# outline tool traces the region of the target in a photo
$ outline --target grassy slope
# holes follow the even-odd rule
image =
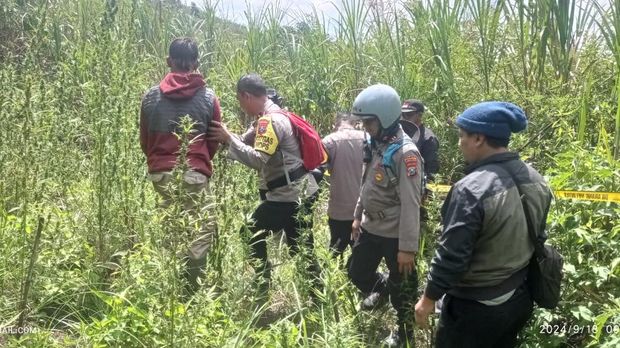
[[[503,40],[493,68],[481,73],[478,62],[490,55],[480,56],[474,24],[437,11],[413,6],[396,24],[352,4],[344,8],[337,37],[329,39],[322,24],[310,18],[307,25],[285,30],[278,25],[279,11],[250,15],[247,31],[221,21],[210,12],[195,14],[172,5],[129,0],[104,2],[85,0],[77,1],[8,1],[0,5],[1,48],[0,79],[6,87],[0,98],[0,228],[0,326],[16,325],[21,308],[27,308],[26,324],[41,330],[20,340],[0,333],[0,344],[39,346],[312,346],[375,346],[393,323],[393,313],[387,310],[371,314],[356,311],[358,297],[340,267],[328,255],[324,196],[314,214],[317,254],[324,267],[323,307],[309,305],[309,289],[300,260],[291,260],[278,235],[271,241],[270,254],[278,265],[271,299],[263,304],[253,295],[253,273],[247,259],[247,248],[239,231],[258,201],[254,173],[218,157],[212,189],[217,202],[220,234],[204,290],[188,305],[178,302],[173,253],[161,246],[191,221],[188,217],[167,218],[176,212],[156,210],[154,192],[144,178],[145,164],[137,140],[137,118],[141,93],[165,74],[164,56],[171,37],[190,34],[201,42],[203,71],[221,99],[225,118],[233,128],[241,131],[233,88],[237,78],[246,71],[259,71],[283,93],[292,109],[306,115],[326,133],[333,111],[346,108],[359,89],[376,80],[396,85],[403,96],[416,96],[429,102],[428,121],[442,140],[443,180],[457,180],[462,170],[453,130],[445,124],[462,108],[481,99],[508,99],[525,106],[531,118],[530,132],[514,139],[516,149],[533,140],[523,154],[548,174],[554,187],[616,191],[620,189],[618,165],[611,157],[615,87],[607,72],[615,67],[607,52],[593,38],[584,47],[570,81],[562,81],[548,60],[538,76],[536,70],[537,55],[521,45],[517,22],[500,28]],[[618,322],[619,206],[585,202],[556,202],[550,215],[551,236],[567,257],[565,303],[555,312],[539,311],[524,340],[526,346],[553,346],[567,341],[580,347],[600,340],[614,346],[613,335],[547,335],[539,333],[542,323],[592,325],[596,320]],[[27,302],[20,302],[40,216],[45,221]],[[418,258],[419,273],[425,274],[439,224],[433,222],[426,230],[423,256]],[[577,143],[582,97],[586,76],[592,76],[584,106],[589,112],[585,136]],[[436,222],[441,199],[431,201],[431,215]],[[428,333],[419,332],[422,347],[430,344]],[[363,18],[374,21],[371,31],[361,24]],[[430,36],[429,23],[441,23]],[[482,92],[488,78],[492,88],[486,93]],[[434,51],[445,59],[433,58]]]

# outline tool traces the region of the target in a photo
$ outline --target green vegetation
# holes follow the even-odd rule
[[[0,346],[238,347],[267,346],[357,347],[376,346],[395,318],[390,311],[374,313],[357,312],[358,294],[327,250],[327,228],[323,196],[314,214],[318,256],[324,267],[325,288],[319,305],[309,303],[309,282],[300,275],[300,260],[291,260],[278,237],[271,240],[270,253],[278,263],[270,301],[262,303],[255,298],[247,247],[238,232],[259,200],[253,172],[217,157],[212,189],[217,204],[219,232],[204,288],[188,303],[179,302],[178,263],[173,252],[180,242],[173,234],[197,223],[188,217],[156,207],[156,194],[145,179],[146,167],[138,142],[138,116],[141,93],[164,76],[167,45],[176,36],[194,36],[201,45],[201,70],[220,97],[225,119],[234,130],[243,130],[233,88],[239,76],[248,71],[258,71],[284,95],[289,108],[306,116],[326,135],[335,111],[350,108],[353,95],[373,81],[392,84],[404,98],[417,97],[428,104],[427,122],[441,140],[442,183],[458,181],[464,169],[451,122],[462,109],[481,100],[501,99],[523,106],[531,120],[528,131],[514,138],[512,146],[546,175],[554,188],[620,192],[620,2],[565,0],[439,0],[409,1],[404,11],[381,11],[357,1],[346,0],[333,32],[316,12],[294,26],[281,25],[285,13],[275,5],[258,12],[247,12],[247,28],[216,18],[217,2],[205,1],[205,11],[179,5],[176,1],[122,0],[2,0],[0,6],[0,236],[0,328],[21,325],[38,329],[21,337],[0,333]],[[522,337],[522,347],[618,347],[620,336],[604,329],[620,325],[620,204],[557,200],[552,207],[548,223],[551,240],[567,258],[562,306],[553,311],[536,310],[531,324]],[[427,226],[417,266],[420,276],[425,274],[433,251],[441,198],[431,201],[432,222]],[[430,346],[430,333],[418,330],[420,347]],[[553,333],[540,332],[544,324],[559,325]]]

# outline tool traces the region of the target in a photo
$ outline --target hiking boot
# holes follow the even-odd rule
[[[367,297],[362,300],[361,306],[362,310],[366,310],[368,311],[381,307],[387,303],[388,301],[388,295],[380,292],[371,292]]]

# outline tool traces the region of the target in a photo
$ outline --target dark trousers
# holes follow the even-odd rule
[[[397,256],[398,250],[398,238],[386,238],[363,231],[353,248],[348,271],[348,275],[352,282],[365,296],[372,292],[389,293],[391,303],[397,312],[399,326],[406,326],[408,331],[412,331],[414,318],[412,310],[416,301],[418,283],[417,274],[415,270],[405,278],[398,270]],[[385,259],[389,272],[389,277],[387,281],[376,271],[382,259]]]
[[[300,245],[304,245],[312,254],[314,245],[313,236],[311,230],[313,226],[312,217],[312,209],[316,195],[305,200],[301,205],[296,202],[278,202],[263,200],[252,215],[253,224],[247,226],[250,233],[251,256],[261,261],[260,270],[266,278],[270,278],[270,267],[267,261],[267,246],[266,239],[269,232],[275,231],[284,230],[291,255],[296,255],[300,250]],[[308,265],[307,269],[314,278],[318,279],[320,275],[320,268],[315,256],[309,255],[306,260]]]
[[[436,347],[441,348],[455,347],[464,348],[471,347],[482,348],[486,347],[495,348],[515,347],[517,335],[525,325],[531,316],[533,308],[532,300],[525,286],[521,286],[507,302],[496,306],[488,306],[473,300],[467,300],[454,297],[449,294],[445,296],[437,330]]]
[[[351,239],[351,235],[353,220],[336,220],[329,217],[328,223],[330,230],[330,249],[334,257],[339,256],[346,250],[347,246],[353,246],[353,242]]]

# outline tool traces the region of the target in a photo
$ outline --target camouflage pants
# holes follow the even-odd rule
[[[198,221],[198,230],[194,232],[189,241],[187,249],[180,255],[184,260],[186,264],[186,277],[188,281],[191,292],[195,292],[199,285],[197,280],[202,274],[206,265],[207,256],[217,232],[216,218],[213,201],[209,196],[209,181],[207,177],[201,173],[191,170],[184,173],[182,186],[184,193],[182,200],[183,210],[189,214],[191,219]],[[161,205],[163,208],[167,208],[172,202],[169,185],[173,179],[172,172],[158,172],[149,174],[149,178],[153,183],[155,191],[162,197]]]

